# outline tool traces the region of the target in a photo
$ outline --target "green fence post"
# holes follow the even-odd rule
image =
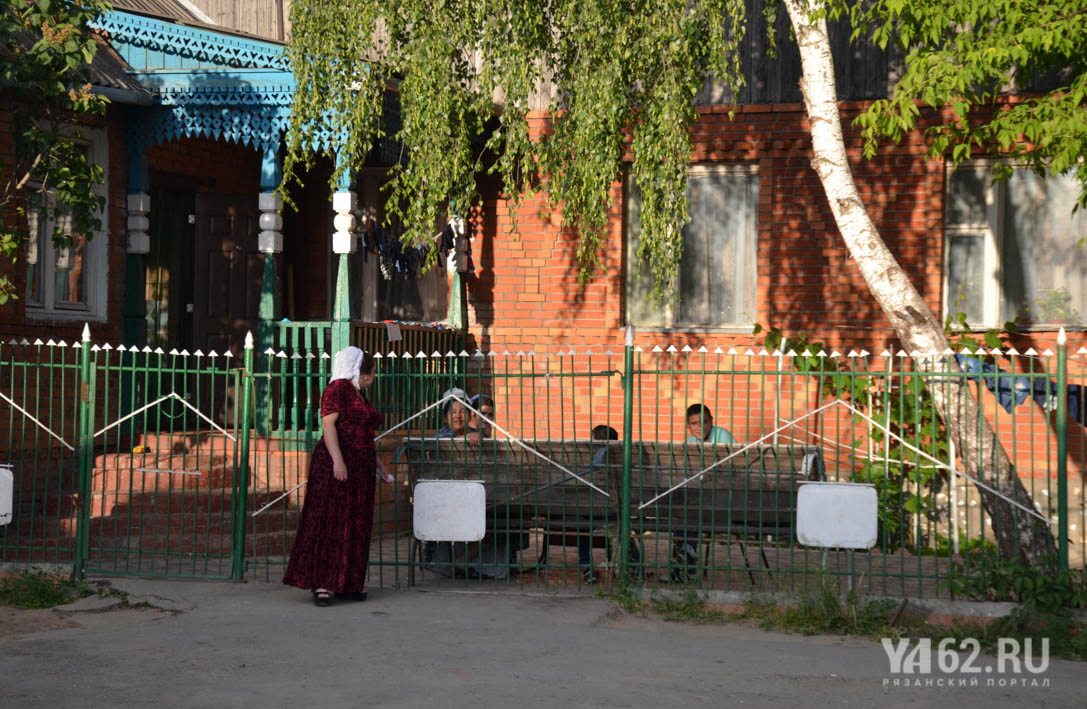
[[[80,361],[78,384],[79,397],[77,430],[79,440],[78,457],[78,502],[75,551],[72,574],[72,581],[83,578],[87,558],[89,554],[89,526],[91,499],[91,474],[93,459],[93,386],[90,356],[90,335],[89,324],[85,324],[79,353]]]
[[[1068,512],[1067,455],[1068,440],[1067,421],[1067,336],[1063,327],[1059,331],[1057,342],[1057,424],[1058,524],[1058,557],[1059,569],[1067,570],[1069,565]]]
[[[232,523],[234,532],[234,539],[232,565],[232,577],[235,582],[240,582],[244,579],[247,521],[250,447],[252,426],[251,421],[254,408],[253,390],[254,364],[254,342],[252,332],[248,332],[245,341],[242,392],[240,400],[242,408],[237,455],[234,466],[237,472],[234,482],[234,510]]]
[[[623,386],[624,396],[623,418],[624,424],[622,461],[623,468],[620,494],[619,515],[620,529],[618,571],[618,578],[621,585],[626,585],[629,579],[629,551],[631,527],[631,474],[633,431],[633,351],[634,327],[627,325],[625,339]]]

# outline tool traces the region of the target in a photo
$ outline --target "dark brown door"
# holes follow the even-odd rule
[[[197,220],[194,279],[194,346],[205,351],[214,350],[221,355],[229,349],[235,357],[241,356],[247,330],[256,333],[264,258],[258,250],[258,212],[256,195],[237,196],[201,194],[197,196],[196,207]]]

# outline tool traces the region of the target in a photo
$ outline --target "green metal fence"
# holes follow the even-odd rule
[[[740,590],[801,590],[827,579],[872,593],[926,597],[952,595],[952,581],[983,574],[994,561],[993,518],[969,472],[990,463],[963,459],[931,405],[932,392],[978,400],[977,428],[984,417],[1016,468],[1039,516],[1048,522],[1061,564],[1084,569],[1084,476],[1087,471],[1083,354],[968,351],[957,360],[940,354],[928,372],[902,353],[798,353],[627,348],[620,352],[466,352],[445,341],[377,348],[377,334],[358,331],[354,340],[380,352],[379,374],[368,396],[386,416],[378,450],[397,483],[379,487],[371,553],[371,583],[382,586],[480,584],[582,588],[626,576],[644,583]],[[248,345],[243,362],[222,355],[121,349],[92,342],[0,344],[0,419],[6,444],[0,463],[13,463],[16,477],[14,520],[0,530],[0,563],[69,564],[77,572],[278,580],[289,554],[304,497],[309,454],[319,435],[319,401],[329,373],[327,343],[303,337],[262,353]],[[797,542],[796,497],[802,484],[817,480],[871,484],[879,497],[877,543],[869,550],[825,550]],[[419,480],[481,480],[487,492],[486,535],[479,543],[415,542],[412,499]],[[452,388],[469,415],[489,404],[489,436],[436,438],[445,420],[438,404]],[[699,402],[732,439],[688,444],[687,407]],[[261,391],[274,392],[270,408],[255,405]]]

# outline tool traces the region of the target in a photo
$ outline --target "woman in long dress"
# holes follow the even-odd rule
[[[334,355],[331,381],[322,394],[321,405],[322,437],[311,456],[306,493],[299,528],[283,582],[312,592],[314,603],[319,606],[330,605],[333,593],[357,600],[365,600],[367,592],[365,585],[375,496],[375,476],[380,474],[385,484],[394,481],[376,456],[374,432],[382,424],[382,416],[368,401],[362,392],[374,379],[375,359],[355,347],[347,347]]]

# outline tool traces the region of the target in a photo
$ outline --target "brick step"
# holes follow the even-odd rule
[[[52,492],[45,497],[40,490],[36,496],[29,493],[16,493],[13,502],[13,511],[15,519],[32,516],[65,516],[76,512],[76,495],[72,492]]]
[[[233,452],[212,454],[188,455],[141,453],[116,453],[97,456],[92,474],[94,490],[115,491],[152,487],[156,490],[206,488],[228,488],[234,485],[235,473]],[[250,484],[258,489],[288,489],[306,478],[309,453],[285,452],[269,456],[257,451],[250,454],[249,467]]]
[[[135,492],[92,492],[90,510],[91,518],[115,516],[137,511],[145,515],[155,513],[166,515],[218,513],[220,510],[231,511],[233,503],[233,495],[229,492],[190,489],[186,491],[176,490],[166,490]],[[255,510],[282,495],[279,491],[249,492],[248,503],[250,510]]]
[[[50,495],[56,495],[58,491],[74,491],[78,484],[78,472],[75,463],[64,469],[51,468],[35,469],[30,466],[20,466],[17,463],[13,471],[14,476],[13,487],[14,498],[17,502],[21,498],[28,498],[35,495],[40,499],[43,493]]]
[[[90,539],[95,547],[111,546],[121,548],[127,543],[144,550],[218,554],[221,546],[229,553],[232,530],[233,494],[221,491],[191,490],[135,493],[95,493],[91,500]],[[64,513],[33,514],[18,513],[12,524],[0,530],[0,540],[6,539],[6,544],[32,545],[39,550],[57,549],[59,554],[73,547],[77,524],[74,495],[68,495],[53,504]],[[256,518],[248,514],[244,518],[248,533],[250,554],[280,556],[290,551],[300,519],[300,497],[296,494]],[[378,486],[373,534],[407,531],[410,527],[410,509],[404,496],[394,499],[398,489],[388,486]],[[248,506],[251,513],[281,495],[278,491],[250,492]],[[3,558],[12,558],[7,552]]]
[[[172,453],[176,454],[201,451],[233,451],[235,442],[217,430],[199,430],[195,431],[151,431],[135,433],[124,433],[118,437],[112,437],[106,434],[106,448],[115,452],[129,451],[141,445],[149,451],[161,454]],[[293,451],[299,447],[299,440],[318,440],[319,431],[310,437],[293,435],[281,436],[262,436],[253,432],[250,436],[250,452],[278,452]],[[236,437],[240,434],[227,425],[226,430]]]
[[[109,517],[99,517],[88,520],[91,536],[141,535],[160,536],[174,535],[187,536],[217,536],[221,534],[230,534],[233,527],[231,510],[218,510],[181,514],[162,514],[134,509],[131,516],[126,512]],[[287,510],[261,516],[259,525],[250,524],[249,528],[269,533],[287,530],[292,532],[298,528],[299,510]],[[60,519],[62,529],[74,536],[75,528],[75,517]]]
[[[232,554],[233,539],[230,535],[205,538],[158,537],[150,535],[91,537],[91,556],[109,555],[115,553],[128,554],[156,552],[160,553],[208,555],[228,557]],[[247,535],[246,544],[246,557],[273,556],[284,556],[294,545],[294,533],[286,534],[261,534]]]

